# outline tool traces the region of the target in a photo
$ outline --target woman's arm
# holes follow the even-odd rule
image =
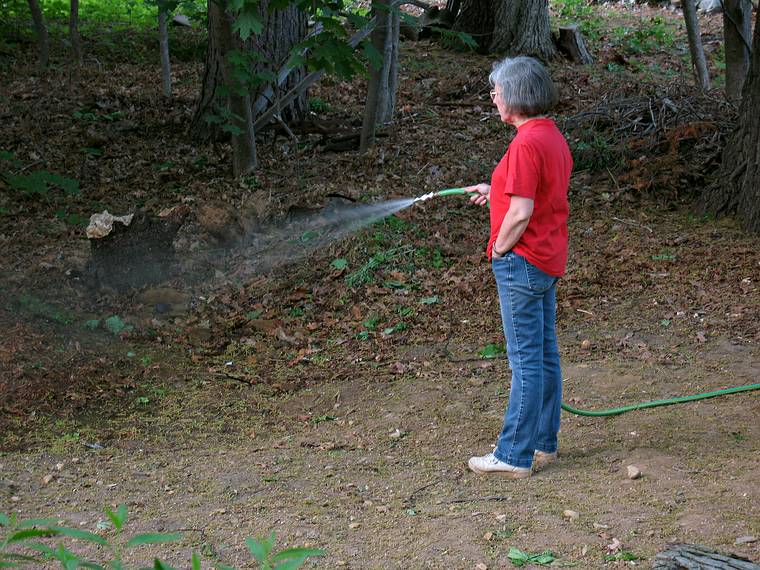
[[[500,230],[491,252],[493,256],[500,257],[510,251],[518,241],[527,227],[534,208],[534,200],[516,195],[510,196],[510,207],[501,225]]]

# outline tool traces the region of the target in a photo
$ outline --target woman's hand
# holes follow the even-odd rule
[[[471,203],[482,207],[488,204],[491,186],[488,184],[483,183],[472,186],[466,187],[463,189],[474,194],[470,198]]]

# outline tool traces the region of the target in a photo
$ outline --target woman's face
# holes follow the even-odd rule
[[[496,105],[501,121],[508,124],[515,126],[524,122],[524,118],[509,112],[504,102],[501,87],[497,84],[491,92],[492,101]]]

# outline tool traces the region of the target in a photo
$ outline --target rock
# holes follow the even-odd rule
[[[488,570],[488,568],[486,564],[484,563],[478,563],[475,567],[476,570]]]
[[[61,471],[64,469],[65,464],[62,462],[56,464],[55,469],[60,472]]]
[[[757,537],[751,535],[748,535],[739,537],[735,540],[735,545],[741,545],[753,543],[757,541]]]
[[[353,522],[349,524],[349,528],[352,529],[357,529],[361,526],[360,523],[356,522]]]
[[[46,485],[50,484],[53,480],[55,478],[53,474],[47,474],[49,475],[45,475],[42,479],[42,483],[45,485]]]
[[[496,516],[496,520],[500,522],[505,522],[507,518],[507,515],[505,514],[497,514]]]
[[[633,480],[638,479],[641,477],[642,473],[640,469],[634,465],[631,465],[627,466],[627,475],[629,479]]]
[[[402,431],[397,428],[388,436],[392,439],[399,439],[404,435]]]
[[[564,510],[563,513],[563,517],[572,522],[578,518],[579,518],[579,513],[573,510]]]
[[[589,350],[591,347],[591,341],[587,339],[585,339],[581,342],[581,346],[580,344],[582,350]]]
[[[488,541],[492,540],[493,536],[493,533],[489,531],[490,532],[486,532],[483,536],[484,540]]]

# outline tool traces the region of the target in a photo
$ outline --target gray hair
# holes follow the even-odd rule
[[[501,95],[506,108],[512,113],[526,117],[535,117],[546,113],[557,103],[558,97],[554,84],[546,69],[540,62],[533,58],[525,56],[507,58],[494,64],[493,69],[489,76],[490,85],[501,87]]]

